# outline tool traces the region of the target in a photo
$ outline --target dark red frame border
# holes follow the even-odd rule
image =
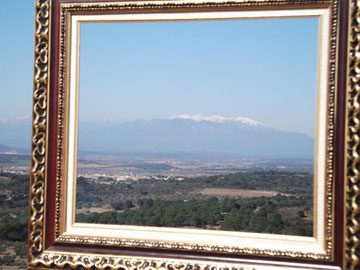
[[[63,3],[75,2],[65,0],[52,0],[51,19],[50,86],[49,111],[48,136],[48,156],[47,177],[45,231],[45,249],[69,252],[85,252],[89,253],[123,255],[138,257],[157,257],[162,258],[207,260],[230,263],[238,263],[244,260],[253,260],[260,259],[264,261],[319,264],[342,267],[344,259],[344,197],[345,169],[344,162],[345,140],[346,100],[346,93],[347,77],[345,72],[347,69],[348,18],[349,0],[339,0],[339,18],[338,23],[340,31],[338,33],[338,65],[336,107],[335,123],[336,123],[334,138],[335,142],[335,179],[334,188],[336,195],[334,203],[335,216],[336,216],[334,227],[334,261],[330,262],[299,259],[275,259],[275,258],[234,254],[223,254],[207,252],[180,251],[145,248],[111,247],[82,245],[78,244],[58,244],[55,240],[55,220],[56,198],[57,184],[56,186],[57,157],[57,138],[58,126],[57,119],[58,115],[59,79],[60,23],[60,4]],[[78,0],[76,2],[103,2],[92,0]],[[105,2],[117,2],[113,0]]]

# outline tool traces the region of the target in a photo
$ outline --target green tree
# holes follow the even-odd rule
[[[113,209],[118,210],[123,210],[124,208],[124,203],[121,201],[115,201],[117,202],[113,202],[110,204]]]
[[[298,211],[297,213],[300,218],[304,218],[305,216],[305,214],[303,210]]]
[[[130,208],[134,207],[133,202],[130,200],[126,200],[125,203],[125,208],[129,209]]]

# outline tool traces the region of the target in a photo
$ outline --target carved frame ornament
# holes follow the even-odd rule
[[[70,269],[141,269],[196,270],[225,269],[266,269],[270,267],[293,269],[301,266],[305,268],[315,268],[314,263],[321,263],[325,266],[347,269],[360,269],[360,98],[360,0],[272,0],[193,2],[189,1],[175,2],[165,1],[131,2],[90,2],[80,1],[76,3],[63,2],[57,13],[53,12],[53,4],[63,0],[36,0],[35,9],[35,43],[33,111],[31,165],[29,239],[28,262],[30,268],[43,269],[51,268]],[[303,6],[331,6],[330,54],[328,96],[327,169],[325,223],[325,241],[326,253],[322,254],[235,247],[210,246],[182,243],[170,243],[158,241],[143,241],[113,238],[78,237],[61,235],[62,226],[63,182],[63,163],[64,153],[63,138],[65,133],[64,118],[65,105],[66,63],[67,48],[66,43],[68,13],[86,11],[113,12],[149,12],[156,9],[176,11],[190,9],[263,8],[292,7],[292,5]],[[337,79],[339,73],[345,74],[346,82],[344,147],[343,153],[334,151],[336,115]],[[339,5],[342,1],[347,3],[348,10],[341,14],[349,14],[347,20],[348,30],[347,36],[346,63],[341,71],[338,64],[339,26]],[[344,194],[336,194],[334,155],[344,155]],[[56,145],[50,145],[49,135],[50,103],[56,94],[56,107],[51,113],[56,115]],[[58,14],[59,43],[58,52],[51,52],[53,39],[52,32],[52,14]],[[56,148],[55,167],[56,173],[51,174],[57,179],[49,178],[49,147]],[[51,63],[58,56],[58,80],[50,81]],[[335,195],[343,198],[341,216],[335,216]],[[177,251],[192,252],[197,255],[174,256],[162,252],[169,249]],[[340,224],[342,233],[341,242],[335,242],[334,223]],[[55,185],[54,203],[48,203],[50,185]],[[116,252],[102,250],[101,247],[118,247]],[[54,223],[49,222],[48,212],[54,212]],[[150,248],[152,256],[140,252]],[[81,251],[95,246],[97,251]],[[139,249],[131,255],[131,248]],[[126,249],[126,253],[121,253],[121,247]],[[50,224],[55,228],[49,230]]]

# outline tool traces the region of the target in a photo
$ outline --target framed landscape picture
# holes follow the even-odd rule
[[[359,152],[358,85],[358,27],[357,2],[344,0],[272,1],[92,1],[38,0],[36,4],[34,99],[30,200],[29,267],[36,269],[56,268],[75,269],[282,269],[359,269],[359,206],[358,177]]]

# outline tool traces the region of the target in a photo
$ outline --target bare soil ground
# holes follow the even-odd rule
[[[26,269],[18,266],[17,266],[0,266],[0,270],[13,270]]]
[[[255,190],[237,189],[231,189],[211,188],[206,188],[199,191],[202,195],[213,196],[225,196],[238,197],[249,198],[256,197],[260,197],[264,196],[265,197],[270,197],[275,196],[279,193],[274,191],[259,190]]]
[[[18,265],[0,265],[0,270],[14,270],[27,269]],[[3,252],[0,252],[0,256],[2,256],[6,254],[11,255],[15,255],[15,252],[13,248],[12,247],[10,248],[5,248],[7,249]],[[19,263],[22,262],[26,263],[26,258],[15,257],[15,263]]]
[[[113,211],[113,210],[110,206],[108,207],[104,206],[106,207],[96,207],[88,208],[76,209],[76,214],[83,213],[103,213],[109,211]]]
[[[4,254],[15,255],[15,250],[14,252],[13,248],[8,248],[10,247],[6,248],[5,252],[1,253],[0,254],[3,255]]]

